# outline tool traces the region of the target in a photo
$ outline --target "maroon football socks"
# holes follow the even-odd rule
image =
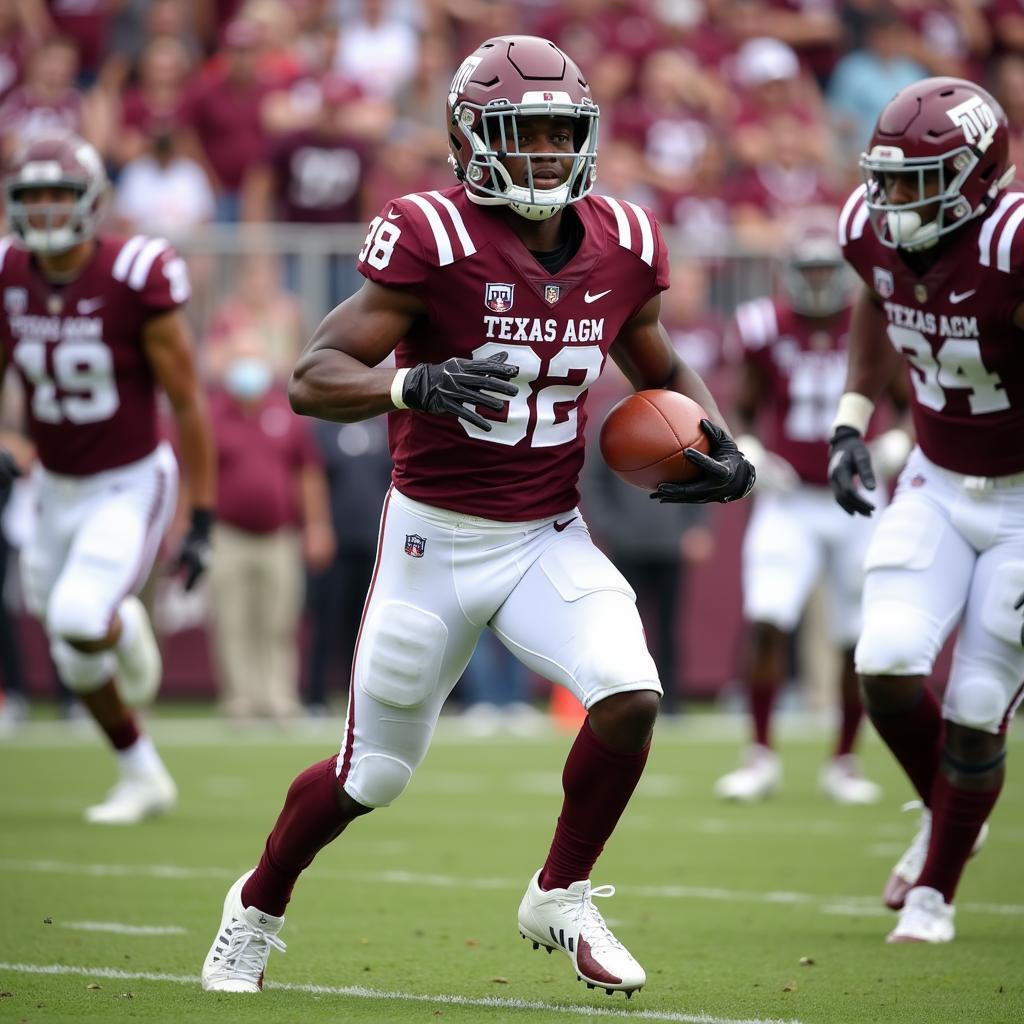
[[[852,693],[845,690],[841,696],[840,723],[835,756],[842,757],[853,753],[855,742],[863,716],[863,706],[858,690],[854,689]]]
[[[926,860],[916,884],[933,888],[941,892],[947,903],[952,903],[959,880],[982,827],[988,818],[1001,791],[1002,785],[990,790],[965,789],[954,785],[942,772],[938,772],[931,793],[931,836]]]
[[[350,819],[345,816],[339,801],[341,788],[336,775],[337,755],[308,768],[295,778],[288,791],[285,804],[267,841],[257,868],[243,886],[241,896],[243,907],[254,907],[272,916],[283,916],[298,876],[311,863],[318,852],[341,834]]]
[[[127,711],[123,718],[118,721],[97,721],[100,726],[110,741],[115,750],[122,751],[129,749],[140,739],[140,733],[135,715]]]
[[[636,753],[620,752],[609,747],[596,736],[587,720],[583,724],[569,753],[562,775],[564,800],[553,841],[539,880],[542,889],[565,888],[577,881],[588,879],[594,864],[615,827],[641,776],[650,750],[650,744]]]
[[[924,687],[918,700],[909,708],[889,713],[870,712],[870,718],[878,733],[901,765],[926,806],[930,806],[932,790],[938,771],[944,738],[944,727],[939,702],[930,689]]]
[[[777,680],[760,680],[748,683],[748,695],[750,711],[753,723],[755,743],[765,747],[771,747],[770,723],[774,705],[780,685]]]

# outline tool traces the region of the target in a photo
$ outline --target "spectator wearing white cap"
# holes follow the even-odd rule
[[[739,109],[733,125],[732,140],[733,149],[740,162],[754,167],[772,159],[775,135],[779,127],[796,126],[800,128],[804,159],[813,164],[823,164],[827,150],[827,127],[823,117],[820,93],[813,81],[802,74],[799,60],[794,50],[784,42],[768,37],[757,37],[744,42],[732,59],[732,78],[741,90]]]

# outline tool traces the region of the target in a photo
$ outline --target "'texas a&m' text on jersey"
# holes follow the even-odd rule
[[[142,345],[143,326],[149,317],[170,311],[189,300],[190,288],[186,266],[166,240],[139,235],[131,238],[99,237],[90,261],[78,277],[62,287],[50,283],[40,272],[30,252],[16,247],[10,237],[0,240],[0,337],[8,363],[18,371],[26,390],[28,427],[43,467],[56,474],[86,476],[135,462],[152,452],[158,443],[156,384]]]
[[[357,267],[371,281],[415,293],[428,310],[395,349],[399,368],[453,357],[484,359],[503,350],[518,368],[518,393],[500,413],[476,407],[494,425],[489,433],[459,418],[404,411],[390,414],[389,435],[396,487],[406,496],[436,506],[501,521],[524,521],[560,514],[578,502],[577,479],[583,462],[587,388],[599,377],[610,347],[623,325],[655,295],[669,286],[665,244],[653,215],[635,204],[592,195],[574,204],[564,216],[578,216],[585,234],[576,255],[559,271],[550,275],[527,249],[500,212],[470,203],[461,185],[445,190],[406,195],[389,204],[372,222]]]
[[[912,386],[911,403],[917,441],[927,458],[939,466],[968,475],[996,477],[1024,471],[1024,333],[1013,325],[1014,312],[1024,301],[1024,192],[1011,187],[987,213],[940,240],[933,264],[922,274],[914,273],[901,254],[882,245],[871,228],[862,186],[849,197],[840,217],[839,240],[847,260],[883,304],[889,341],[907,360]]]

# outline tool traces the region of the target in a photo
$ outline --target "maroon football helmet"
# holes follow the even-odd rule
[[[595,180],[599,109],[592,101],[589,85],[577,65],[552,42],[538,37],[509,35],[489,39],[465,59],[452,80],[446,108],[451,164],[472,202],[487,205],[506,205],[526,219],[543,220],[589,193]],[[515,186],[501,159],[518,153],[517,118],[533,116],[567,117],[573,120],[574,162],[566,181],[552,189],[534,187],[531,161],[527,161],[528,185]],[[565,158],[568,153],[530,153],[533,158]]]
[[[103,162],[95,148],[73,133],[64,131],[33,135],[24,142],[12,161],[12,168],[3,181],[8,215],[11,228],[29,250],[43,255],[63,252],[94,236],[102,215],[107,183]],[[60,189],[75,193],[74,202],[24,203],[23,196],[26,191],[43,187]],[[44,226],[35,224],[42,217]]]
[[[867,152],[861,155],[860,168],[867,184],[866,200],[874,230],[880,241],[889,248],[920,249],[934,245],[937,239],[985,212],[999,193],[1013,180],[1014,168],[1009,165],[1009,131],[1006,116],[997,101],[982,87],[963,79],[938,77],[921,80],[901,90],[882,110]],[[887,175],[916,175],[916,199],[902,203],[888,202],[885,185]],[[926,181],[937,177],[938,190],[927,194]],[[937,204],[935,217],[924,224],[922,215]]]
[[[822,211],[814,216],[808,215],[794,224],[787,239],[780,268],[780,284],[792,309],[800,315],[815,318],[827,318],[833,316],[850,303],[852,296],[853,277],[843,257],[837,238],[836,217],[829,212]]]

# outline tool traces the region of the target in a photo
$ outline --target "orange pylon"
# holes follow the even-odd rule
[[[553,685],[550,702],[549,709],[552,720],[556,727],[564,731],[577,732],[586,718],[587,714],[586,710],[579,700],[567,689],[559,685]]]

